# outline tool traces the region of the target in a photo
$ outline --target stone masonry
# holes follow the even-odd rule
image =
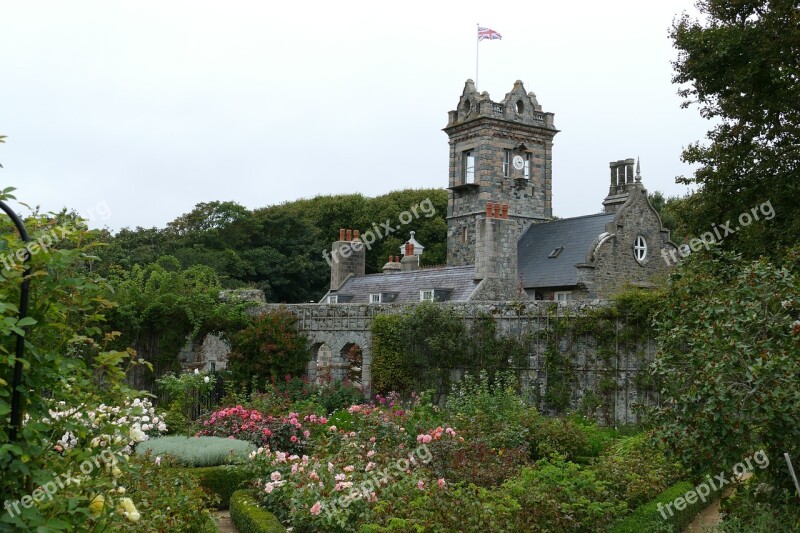
[[[552,219],[552,152],[553,138],[558,131],[553,124],[554,114],[543,112],[533,93],[526,93],[521,81],[515,82],[514,87],[501,102],[493,102],[486,92],[478,93],[472,81],[468,79],[456,110],[449,112],[448,126],[444,129],[450,139],[449,188],[451,192],[448,204],[448,266],[456,266],[475,263],[475,216],[483,212],[487,201],[509,205],[508,218],[517,222],[518,235],[531,223]],[[468,183],[467,170],[468,161],[474,161],[474,183]],[[510,163],[514,156],[520,156],[525,162],[523,168],[517,169]]]

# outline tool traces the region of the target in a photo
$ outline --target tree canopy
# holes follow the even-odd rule
[[[709,230],[711,226],[731,222],[730,226],[740,228],[724,239],[723,247],[738,250],[746,257],[779,254],[782,248],[796,241],[800,226],[798,165],[800,161],[800,13],[797,0],[700,0],[696,5],[705,19],[699,21],[685,14],[676,20],[670,33],[678,52],[673,81],[681,85],[679,94],[685,98],[684,106],[697,105],[702,116],[713,121],[713,126],[707,135],[707,143],[695,142],[682,153],[683,161],[700,165],[693,177],[678,177],[679,182],[699,185],[698,191],[683,203],[684,216],[695,235]],[[775,219],[745,226],[738,223],[740,216],[765,202],[770,202],[776,214]]]
[[[424,264],[443,264],[446,260],[446,220],[447,192],[438,189],[396,191],[374,198],[368,198],[358,194],[322,196],[251,210],[233,202],[213,201],[199,204],[190,212],[177,217],[164,228],[121,229],[115,236],[107,235],[108,246],[98,252],[102,259],[98,267],[108,273],[156,263],[162,256],[172,256],[181,268],[204,266],[214,270],[222,288],[254,287],[264,291],[267,301],[291,303],[317,301],[328,289],[330,268],[323,255],[337,238],[340,228],[358,229],[363,232],[388,220],[394,226],[409,219],[397,232],[376,240],[366,253],[366,273],[379,272],[389,255],[396,255],[411,231],[416,231],[416,237],[426,248],[422,260]],[[431,209],[412,209],[427,201]],[[412,214],[403,221],[398,217],[407,212]]]

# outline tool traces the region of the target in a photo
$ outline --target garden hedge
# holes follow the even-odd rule
[[[251,491],[242,489],[234,492],[230,499],[230,514],[234,525],[239,533],[285,533],[286,529],[274,515],[259,506]]]
[[[646,531],[665,531],[665,527],[672,526],[672,531],[679,532],[684,530],[702,510],[716,500],[720,491],[712,490],[704,502],[698,499],[694,504],[687,504],[683,510],[677,510],[673,504],[671,509],[675,512],[671,517],[666,510],[667,519],[664,518],[658,508],[658,504],[662,504],[662,509],[668,504],[673,502],[676,498],[684,496],[695,488],[690,482],[682,481],[668,488],[653,500],[635,509],[632,514],[614,524],[611,529],[611,533],[638,533]]]
[[[233,465],[221,465],[223,466],[203,467],[194,468],[186,467],[176,467],[172,469],[189,474],[197,479],[199,485],[206,491],[219,497],[218,509],[227,509],[229,506],[229,502],[232,495],[236,490],[244,487],[250,480],[250,476],[243,468]]]

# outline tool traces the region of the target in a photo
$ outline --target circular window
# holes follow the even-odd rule
[[[636,260],[641,263],[646,259],[648,250],[647,243],[645,239],[642,235],[638,235],[635,239],[633,248],[634,254]]]
[[[518,114],[522,114],[524,110],[524,105],[522,101],[523,100],[518,100],[516,104],[516,109]]]

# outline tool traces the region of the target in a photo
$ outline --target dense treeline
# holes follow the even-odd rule
[[[358,194],[314,197],[250,211],[237,203],[215,201],[199,204],[189,213],[180,216],[162,228],[123,229],[108,239],[108,246],[98,252],[101,260],[98,266],[105,273],[129,271],[136,265],[143,267],[156,263],[165,255],[175,258],[180,269],[200,265],[213,269],[223,288],[253,287],[264,291],[267,301],[291,303],[317,301],[328,289],[330,268],[323,254],[338,237],[339,228],[359,229],[362,233],[373,227],[383,228],[384,223],[399,229],[376,240],[365,256],[367,273],[379,272],[388,255],[398,255],[402,244],[414,230],[418,239],[425,247],[422,264],[443,264],[446,260],[446,216],[447,192],[439,189],[399,190],[374,198],[368,198]]]

